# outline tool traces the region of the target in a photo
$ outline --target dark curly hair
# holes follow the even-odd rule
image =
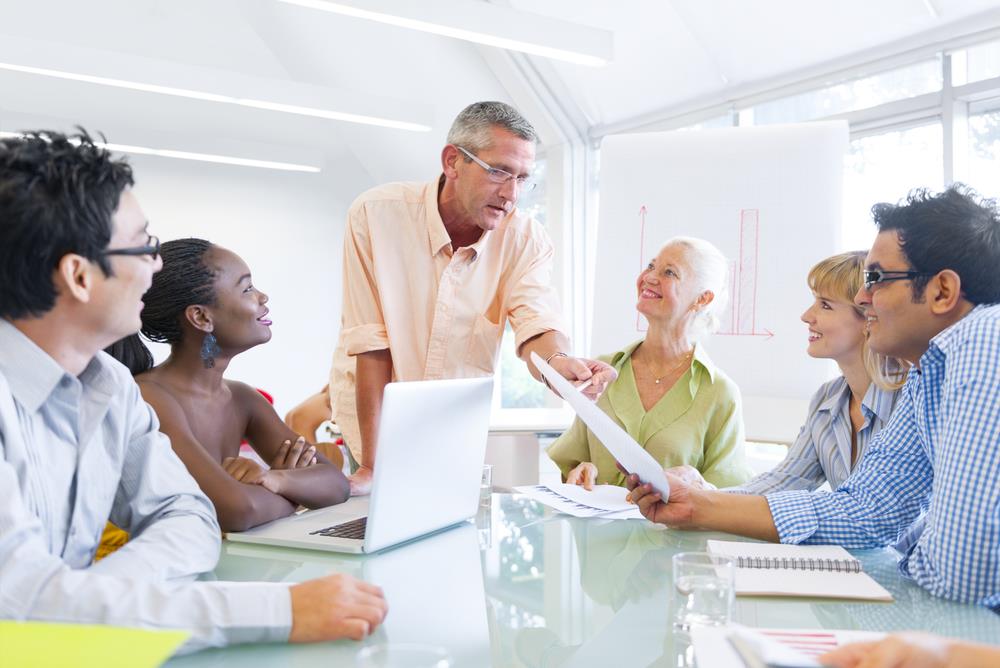
[[[104,252],[112,236],[112,216],[118,207],[122,192],[134,183],[132,170],[124,159],[113,159],[109,152],[96,144],[85,130],[78,128],[79,134],[67,135],[52,131],[31,131],[17,137],[0,139],[0,287],[0,317],[11,319],[41,316],[53,308],[57,294],[52,275],[62,257],[71,253],[78,254],[96,263],[107,276],[113,273]]]
[[[884,203],[877,204],[871,209],[874,221],[880,232],[895,230],[899,236],[902,251],[914,270],[933,275],[948,268],[960,276],[962,295],[973,304],[1000,302],[1000,223],[995,200],[982,198],[973,190],[961,184],[955,184],[937,195],[925,189],[912,190],[904,202],[896,205]],[[913,300],[919,300],[931,276],[923,276],[912,279]]]
[[[144,306],[141,315],[141,334],[151,341],[174,345],[180,342],[183,336],[182,321],[185,309],[194,304],[213,305],[217,301],[214,287],[215,271],[206,264],[205,257],[214,246],[211,242],[196,238],[185,238],[162,243],[161,250],[163,269],[153,276],[151,286],[143,297]],[[110,346],[106,351],[128,367],[134,375],[149,370],[154,364],[153,356],[138,335],[134,334],[123,339]]]

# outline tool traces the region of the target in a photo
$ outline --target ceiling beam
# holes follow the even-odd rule
[[[254,77],[231,71],[185,65],[151,58],[10,36],[0,41],[0,83],[5,72],[73,81],[133,91],[140,95],[163,95],[273,112],[421,132],[429,131],[433,125],[433,109],[423,102],[378,96],[283,80]]]
[[[522,11],[509,7],[469,0],[424,0],[420,2],[404,0],[276,0],[282,3],[434,34],[543,57],[589,66],[604,66],[613,57],[613,32]]]

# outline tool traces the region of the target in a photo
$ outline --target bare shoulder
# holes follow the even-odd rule
[[[275,412],[270,402],[260,391],[246,383],[232,380],[225,380],[226,385],[230,391],[233,404],[241,410],[246,415],[251,416],[258,415],[262,412]]]
[[[191,419],[184,407],[169,387],[158,381],[155,377],[151,377],[147,374],[143,374],[135,378],[143,399],[155,412],[161,425],[161,430],[172,433],[189,433],[192,428]]]

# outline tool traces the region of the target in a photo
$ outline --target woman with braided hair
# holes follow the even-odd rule
[[[172,349],[169,358],[155,367],[152,355],[137,335],[121,340],[107,350],[132,371],[145,399],[158,414],[162,432],[170,437],[173,448],[214,504],[223,531],[240,531],[293,513],[299,505],[314,508],[342,503],[349,495],[348,482],[339,469],[282,422],[268,401],[249,385],[223,377],[232,357],[271,339],[268,296],[254,287],[247,264],[233,252],[200,239],[188,238],[162,244],[163,267],[144,296],[141,334],[151,341],[168,343]],[[240,443],[245,438],[270,468],[238,455]]]

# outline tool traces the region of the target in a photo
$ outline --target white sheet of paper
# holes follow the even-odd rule
[[[531,352],[531,359],[536,367],[590,429],[596,437],[628,472],[636,474],[642,482],[651,484],[666,502],[669,496],[669,484],[662,466],[614,421],[535,353]]]
[[[643,519],[638,507],[625,501],[627,489],[614,485],[596,485],[593,490],[589,491],[580,486],[559,483],[556,484],[514,487],[515,491],[526,495],[558,511],[578,517],[600,517],[604,519]]]

